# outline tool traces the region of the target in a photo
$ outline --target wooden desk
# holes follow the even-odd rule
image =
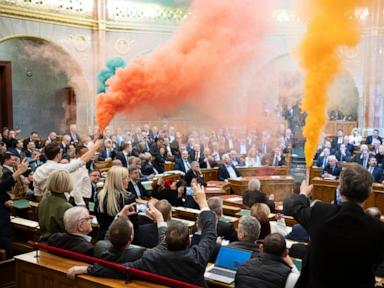
[[[310,175],[309,176],[309,183],[312,184],[312,182],[313,178],[318,177],[320,177],[322,173],[323,169],[318,167],[311,167],[309,170]]]
[[[229,194],[230,190],[230,186],[227,182],[221,181],[209,181],[207,182],[207,186],[205,189],[206,197],[208,198],[212,197],[221,196]]]
[[[201,173],[203,174],[204,178],[205,181],[207,182],[212,180],[216,181],[218,178],[218,168],[212,168],[210,169],[201,169]]]
[[[73,280],[67,278],[66,275],[67,270],[73,266],[84,265],[88,264],[58,256],[43,251],[39,251],[40,257],[35,258],[36,253],[32,252],[16,256],[16,288],[61,288],[65,287],[78,288],[86,288],[90,287],[105,288],[110,287],[123,288],[130,287],[135,288],[146,287],[155,288],[166,287],[164,286],[142,281],[135,280],[128,283],[124,280],[120,280],[97,277],[86,275],[82,275]]]
[[[290,175],[289,168],[288,166],[264,166],[262,167],[244,167],[238,168],[239,172],[242,177],[251,176],[266,176],[279,175],[283,176],[286,175]]]
[[[11,216],[12,231],[12,246],[14,250],[19,251],[24,253],[32,251],[34,249],[27,242],[31,240],[34,241],[38,241],[40,234],[40,230],[39,223],[35,221],[30,220]]]
[[[220,197],[223,199],[223,204],[225,205],[232,206],[240,208],[243,208],[243,200],[242,196],[236,195],[225,195]]]
[[[175,163],[170,161],[165,161],[164,167],[164,171],[170,171],[174,169],[175,165]]]
[[[235,194],[239,195],[243,195],[244,192],[248,190],[248,182],[253,179],[258,179],[261,184],[260,190],[268,195],[274,194],[275,198],[275,201],[281,201],[288,195],[293,193],[294,189],[294,178],[291,176],[281,176],[275,175],[277,176],[252,176],[244,177],[233,179],[228,179],[231,187]]]

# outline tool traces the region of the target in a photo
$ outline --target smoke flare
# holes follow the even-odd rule
[[[269,30],[271,15],[271,1],[257,0],[194,0],[191,6],[190,15],[186,21],[176,32],[167,43],[155,49],[149,56],[134,59],[126,68],[117,70],[116,75],[107,80],[108,88],[106,92],[97,96],[96,115],[100,130],[104,130],[115,114],[124,112],[128,115],[147,116],[153,118],[153,112],[164,115],[176,112],[181,105],[186,104],[196,108],[196,111],[209,115],[216,119],[233,119],[240,116],[239,110],[236,115],[228,111],[229,104],[236,105],[241,93],[247,93],[250,82],[241,80],[249,74],[247,68],[260,52],[261,40]]]
[[[354,15],[355,9],[362,5],[367,4],[368,0],[311,0],[309,14],[310,18],[306,35],[300,47],[300,53],[301,65],[307,72],[304,84],[304,97],[302,105],[303,110],[307,113],[306,123],[303,132],[306,139],[305,150],[305,154],[307,167],[311,166],[317,147],[321,132],[327,120],[326,111],[328,100],[327,91],[337,74],[341,69],[341,61],[338,54],[338,48],[343,45],[350,47],[356,46],[360,39],[360,29],[358,21]]]

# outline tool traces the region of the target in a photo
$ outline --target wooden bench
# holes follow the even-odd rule
[[[14,250],[22,252],[29,252],[33,250],[31,246],[27,242],[31,240],[34,241],[38,241],[40,234],[39,222],[17,217],[11,216],[11,221],[13,233],[12,234],[12,246]]]
[[[133,288],[147,287],[152,288],[166,287],[161,285],[137,280],[128,281],[104,278],[85,275],[77,276],[75,280],[68,279],[66,276],[68,269],[74,266],[83,266],[88,264],[82,262],[61,257],[43,251],[39,251],[39,257],[36,258],[36,253],[32,252],[16,256],[15,258],[16,264],[16,283],[18,288],[60,288],[64,287],[79,288],[86,288],[90,287],[105,288],[109,287],[124,288],[128,287]]]

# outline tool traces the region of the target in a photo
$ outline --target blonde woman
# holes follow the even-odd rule
[[[69,173],[65,170],[57,170],[50,174],[47,180],[47,191],[39,205],[38,213],[39,223],[41,234],[40,240],[44,241],[48,239],[50,235],[59,232],[65,232],[63,217],[64,219],[64,212],[73,206],[67,202],[67,199],[64,193],[72,191],[73,187],[72,181]]]
[[[353,129],[350,136],[349,137],[349,143],[353,144],[355,146],[359,146],[361,144],[362,138],[362,137],[359,132],[358,128],[353,128]]]
[[[245,160],[246,166],[247,167],[261,167],[261,159],[259,155],[259,153],[256,148],[251,148],[249,151],[247,156]]]
[[[112,166],[107,175],[105,183],[102,190],[98,193],[97,198],[95,205],[96,216],[99,224],[99,228],[97,236],[97,240],[104,240],[106,232],[109,226],[112,222],[116,216],[124,206],[131,203],[135,201],[135,197],[132,193],[127,191],[128,188],[129,178],[128,170],[124,167],[116,166]]]

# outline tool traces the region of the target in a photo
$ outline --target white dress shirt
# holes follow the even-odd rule
[[[34,190],[34,194],[37,196],[42,196],[45,190],[45,187],[46,181],[49,175],[53,172],[57,170],[65,170],[71,173],[75,171],[81,167],[85,164],[82,160],[78,159],[74,159],[69,163],[68,164],[64,164],[58,163],[52,160],[49,160],[44,164],[37,168],[33,176]]]
[[[86,167],[84,166],[83,166],[71,173],[71,178],[73,182],[73,189],[70,193],[70,194],[74,199],[76,205],[85,205],[85,202],[83,198],[91,198],[92,194],[92,190],[91,181],[89,177],[88,171]],[[71,162],[76,160],[77,159],[72,159]]]
[[[225,165],[226,168],[230,176],[230,178],[237,178],[237,175],[233,167],[231,166],[233,165]]]

